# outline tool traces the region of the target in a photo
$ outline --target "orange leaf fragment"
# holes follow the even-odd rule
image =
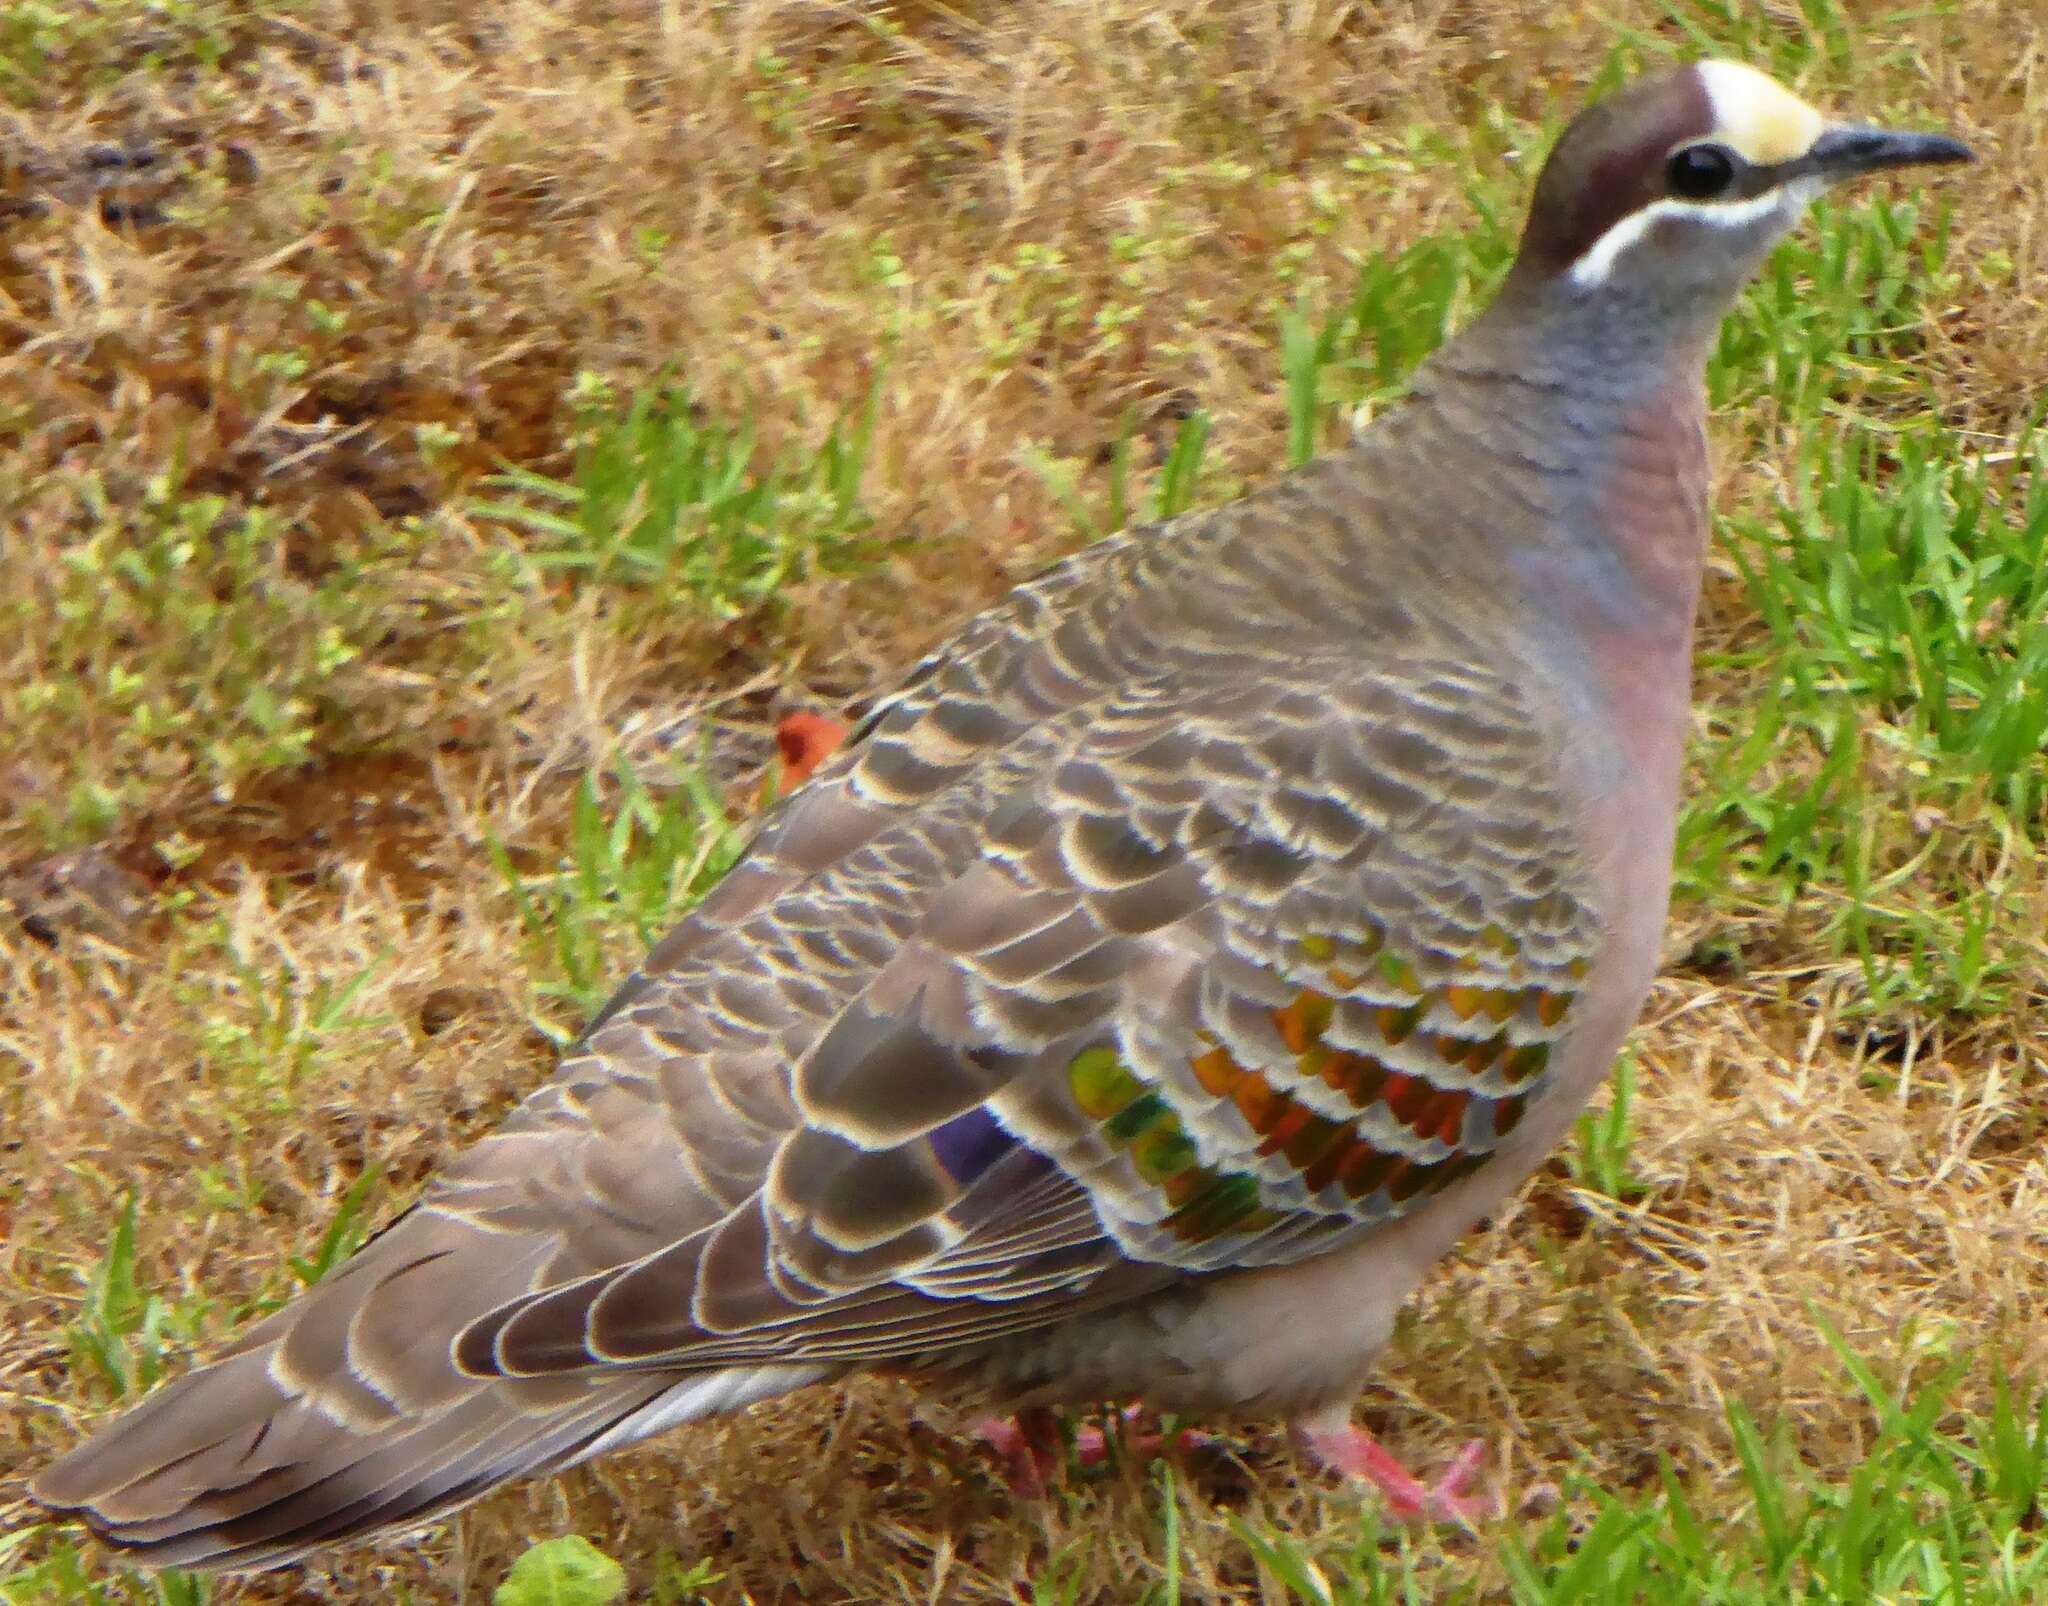
[[[806,712],[785,715],[777,724],[774,734],[783,765],[782,790],[788,791],[800,784],[844,742],[849,728],[842,722],[828,716]]]

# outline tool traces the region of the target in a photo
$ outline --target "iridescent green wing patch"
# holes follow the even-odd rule
[[[1495,924],[1480,935],[1497,960],[1511,961],[1479,979],[1425,986],[1417,963],[1376,940],[1363,943],[1315,935],[1297,944],[1320,986],[1300,986],[1290,1001],[1266,1012],[1286,1059],[1249,1066],[1211,1031],[1201,1030],[1187,1066],[1191,1085],[1212,1102],[1198,1107],[1171,1085],[1149,1083],[1107,1042],[1087,1047],[1068,1062],[1067,1084],[1074,1103],[1158,1199],[1141,1215],[1183,1243],[1265,1234],[1294,1216],[1370,1219],[1400,1214],[1416,1199],[1440,1192],[1476,1169],[1519,1124],[1549,1064],[1552,1043],[1566,1025],[1585,962],[1574,959],[1542,982],[1525,979],[1511,939]],[[1334,1031],[1344,1003],[1346,1012],[1354,1036],[1341,1042]],[[1362,1018],[1378,1039],[1363,1047],[1356,1034]],[[1276,1188],[1277,1173],[1296,1185]]]

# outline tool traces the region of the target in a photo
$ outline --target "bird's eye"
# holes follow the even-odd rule
[[[1719,145],[1701,144],[1679,150],[1671,156],[1667,165],[1667,179],[1672,195],[1689,200],[1710,200],[1724,194],[1734,182],[1736,166],[1732,153]]]

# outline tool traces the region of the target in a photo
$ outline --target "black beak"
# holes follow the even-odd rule
[[[1923,164],[1949,164],[1975,161],[1974,153],[1958,140],[1941,134],[1890,130],[1862,125],[1835,125],[1826,130],[1797,165],[1834,182],[1876,170]]]

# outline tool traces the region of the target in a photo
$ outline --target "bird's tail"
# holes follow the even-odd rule
[[[80,1515],[96,1533],[143,1566],[253,1571],[282,1566],[339,1540],[426,1523],[514,1477],[552,1471],[672,1426],[779,1394],[822,1375],[815,1367],[740,1367],[690,1373],[597,1371],[530,1379],[478,1379],[460,1371],[449,1356],[452,1339],[475,1318],[545,1281],[550,1239],[494,1231],[450,1216],[415,1210],[325,1281],[256,1327],[223,1357],[168,1384],[40,1473],[29,1490],[38,1503]]]

